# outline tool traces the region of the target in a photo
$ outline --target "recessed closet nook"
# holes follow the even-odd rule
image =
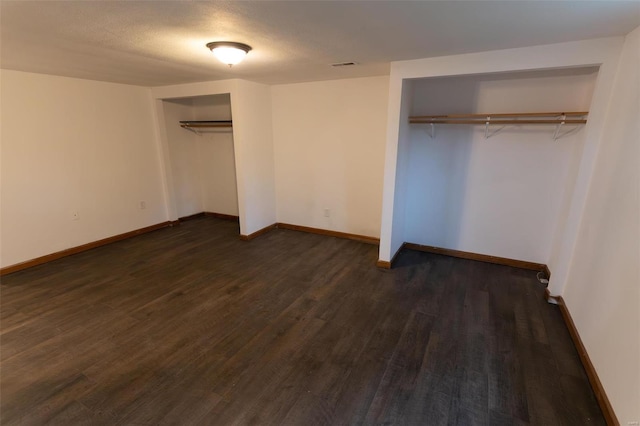
[[[585,126],[598,72],[598,67],[574,68],[411,79],[403,81],[402,104],[409,114],[401,114],[395,186],[396,199],[393,214],[393,233],[402,235],[404,242],[543,264],[548,264],[556,241],[567,219],[582,154]]]
[[[172,177],[171,182],[173,197],[178,217],[182,218],[203,212],[234,216],[238,216],[238,201],[230,95],[226,94],[212,95],[162,100],[162,103],[168,148],[168,163]]]

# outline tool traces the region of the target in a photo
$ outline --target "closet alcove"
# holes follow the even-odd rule
[[[201,213],[238,217],[238,199],[230,94],[213,95],[168,99],[162,101],[168,148],[168,162],[171,169],[173,195],[178,217],[184,218]],[[215,123],[201,123],[205,121]]]
[[[581,158],[584,139],[584,124],[526,123],[502,123],[485,125],[485,120],[478,118],[479,123],[415,123],[403,116],[405,131],[398,145],[396,191],[400,196],[393,215],[403,215],[403,220],[394,220],[394,233],[399,226],[405,242],[422,245],[542,264],[548,264],[554,250],[554,243],[564,226],[567,219]],[[577,68],[412,79],[403,81],[403,104],[408,105],[409,116],[481,115],[558,112],[588,112],[598,73],[598,67]]]

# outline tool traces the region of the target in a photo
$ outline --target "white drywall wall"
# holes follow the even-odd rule
[[[271,103],[271,92],[269,86],[245,81],[238,81],[235,88],[231,93],[232,114],[234,121],[234,133],[237,179],[239,198],[241,235],[249,235],[276,222],[275,177]]]
[[[602,142],[599,149],[583,215],[579,228],[575,252],[569,271],[569,277],[563,296],[591,360],[622,426],[640,421],[640,27],[626,37],[610,103],[605,122]]]
[[[406,229],[406,211],[408,204],[408,189],[410,185],[409,178],[409,168],[411,160],[410,156],[411,128],[408,122],[411,111],[411,107],[414,97],[412,81],[402,80],[402,99],[399,116],[400,120],[398,133],[397,154],[397,164],[395,170],[395,178],[396,186],[393,198],[393,228],[391,238],[390,254],[392,260],[393,257],[407,240]]]
[[[382,178],[384,159],[388,77],[376,77],[272,86],[273,123],[277,208],[277,221],[287,223],[375,237],[379,237],[382,194]],[[329,216],[325,216],[325,209],[329,210]]]
[[[0,74],[1,94],[2,149],[1,170],[1,265],[7,266],[55,252],[165,221],[166,213],[149,89],[139,87],[3,70]],[[72,220],[73,211],[78,211],[79,220]],[[146,201],[146,209],[140,209],[140,201]]]
[[[202,196],[201,180],[199,170],[199,153],[197,135],[180,127],[178,122],[182,120],[193,120],[194,114],[193,108],[190,101],[173,102],[163,101],[163,110],[169,151],[170,163],[173,179],[173,191],[178,217],[183,217],[202,212],[204,208]]]
[[[561,132],[575,131],[553,141],[555,125],[548,125],[490,126],[490,137],[485,139],[485,126],[461,125],[436,125],[434,138],[430,137],[429,124],[411,124],[406,183],[405,241],[421,244],[546,264],[549,259],[553,237],[561,217],[566,217],[581,153],[584,126],[565,126]],[[412,115],[433,115],[471,113],[570,111],[588,111],[597,73],[596,68],[527,73],[506,73],[413,80]]]

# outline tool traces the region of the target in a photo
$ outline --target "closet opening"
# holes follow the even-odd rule
[[[423,78],[404,80],[403,103],[408,106],[408,116],[401,117],[401,137],[398,145],[396,190],[401,202],[393,212],[404,217],[394,221],[394,232],[401,234],[409,247],[422,246],[492,256],[545,265],[551,262],[568,216],[583,149],[585,125],[598,72],[598,67],[577,68]]]
[[[171,191],[178,218],[183,220],[196,215],[204,214],[237,221],[239,214],[236,169],[230,94],[219,94],[181,98],[164,99],[162,103],[168,148],[168,160],[171,176]]]

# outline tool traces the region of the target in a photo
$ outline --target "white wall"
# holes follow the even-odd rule
[[[234,133],[236,160],[236,170],[239,170],[237,182],[239,190],[240,219],[241,235],[248,235],[276,223],[275,173],[271,102],[270,86],[244,81],[238,81],[236,88],[231,94],[232,113],[234,120]]]
[[[287,223],[375,237],[379,237],[381,208],[388,84],[388,76],[272,86],[273,123],[277,208],[277,221]],[[329,217],[325,217],[324,209],[329,209]]]
[[[3,70],[0,70],[2,139],[1,180],[1,226],[2,266],[8,266],[41,256],[154,224],[167,220],[158,153],[155,137],[150,89],[131,86]],[[78,211],[80,220],[72,220],[72,211]],[[146,201],[146,209],[140,210],[140,201]]]
[[[163,109],[169,150],[170,166],[173,178],[172,183],[178,217],[184,217],[204,211],[199,165],[198,144],[197,135],[181,128],[177,123],[182,120],[193,120],[194,113],[191,102],[179,102],[163,101]]]
[[[421,244],[546,264],[549,260],[553,237],[561,218],[566,216],[573,189],[582,148],[584,126],[565,126],[561,132],[575,131],[553,141],[554,125],[508,126],[500,131],[500,125],[490,126],[490,137],[485,139],[484,126],[462,125],[436,125],[434,139],[429,136],[429,124],[412,124],[407,169],[405,241]],[[412,115],[429,115],[471,113],[570,111],[588,111],[597,73],[596,68],[527,73],[494,74],[414,80]]]
[[[576,247],[565,291],[563,296],[584,344],[621,424],[625,425],[640,421],[640,116],[640,27],[626,37],[611,100],[606,118],[604,131],[579,230]]]
[[[406,211],[408,203],[407,196],[409,185],[409,168],[411,160],[410,156],[411,130],[410,125],[408,121],[411,114],[411,107],[414,95],[413,90],[413,85],[411,81],[403,80],[401,93],[402,99],[399,115],[400,122],[399,125],[397,149],[397,164],[393,173],[395,174],[395,190],[393,198],[393,217],[392,221],[393,225],[390,248],[392,257],[402,247],[403,243],[407,241],[406,229]]]

